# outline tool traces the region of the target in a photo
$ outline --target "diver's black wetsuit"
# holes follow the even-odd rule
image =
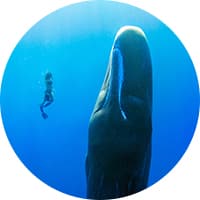
[[[44,108],[48,106],[54,101],[53,94],[53,77],[51,73],[52,72],[47,72],[45,76],[45,80],[46,88],[43,102],[41,103],[40,108],[42,115],[42,116],[44,119],[48,118],[48,115],[44,112]]]

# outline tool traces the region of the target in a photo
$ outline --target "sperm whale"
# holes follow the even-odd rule
[[[87,195],[88,199],[112,199],[122,197],[139,192],[147,187],[151,161],[152,131],[152,67],[150,53],[147,40],[145,34],[140,28],[133,26],[125,26],[120,28],[116,35],[112,46],[106,74],[102,87],[97,98],[95,106],[90,118],[88,132],[88,150],[86,158]]]

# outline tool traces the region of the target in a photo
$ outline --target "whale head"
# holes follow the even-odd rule
[[[106,75],[93,112],[92,116],[97,112],[105,110],[113,110],[118,111],[123,119],[128,119],[134,112],[130,109],[131,105],[142,104],[147,108],[151,114],[152,107],[152,71],[150,54],[146,37],[144,33],[140,28],[132,26],[123,26],[117,33],[114,40],[111,51],[110,56],[109,62]]]

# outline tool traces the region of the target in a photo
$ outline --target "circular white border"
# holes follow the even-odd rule
[[[0,82],[1,82],[3,72],[10,55],[18,42],[25,33],[28,30],[39,20],[53,11],[66,5],[77,2],[83,2],[79,0],[36,0],[32,1],[20,0],[15,1],[9,0],[4,1],[0,1]],[[39,180],[26,169],[24,165],[20,162],[9,143],[4,131],[1,118],[0,119],[0,199],[14,199],[27,200],[44,199],[53,200],[76,199],[51,188]],[[200,14],[198,1],[194,0],[187,1],[185,0],[180,1],[176,0],[172,1],[154,0],[122,0],[118,2],[128,3],[141,8],[147,11],[163,21],[167,26],[171,28],[183,43],[192,59],[198,75],[200,77],[200,39],[199,16]],[[153,199],[158,200],[180,199],[184,200],[200,198],[199,182],[200,178],[200,158],[199,154],[200,150],[200,144],[197,142],[200,141],[200,125],[198,124],[194,137],[187,151],[181,160],[169,174],[153,186],[142,192],[134,195],[135,200]],[[132,199],[133,197],[127,197],[126,199]]]

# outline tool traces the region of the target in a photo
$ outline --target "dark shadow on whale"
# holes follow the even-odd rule
[[[112,199],[121,197],[136,193],[146,188],[148,181],[151,158],[152,119],[152,70],[150,54],[146,38],[142,30],[133,26],[125,26],[120,29],[117,34],[114,41],[111,52],[108,67],[104,81],[89,122],[88,151],[86,161],[87,191],[87,198],[92,199]]]

